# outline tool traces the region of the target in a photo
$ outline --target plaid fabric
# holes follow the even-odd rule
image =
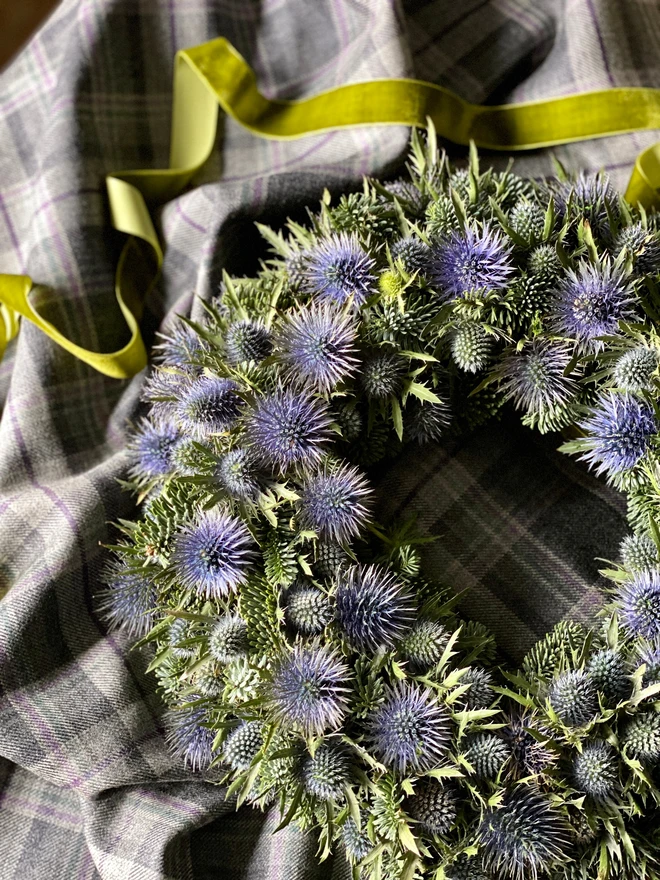
[[[143,375],[126,384],[103,378],[50,343],[26,323],[0,368],[0,391],[4,403],[0,431],[0,880],[156,880],[160,878],[343,878],[349,875],[342,856],[316,867],[315,842],[290,830],[271,838],[276,817],[243,810],[236,814],[218,787],[184,772],[166,753],[160,706],[143,654],[129,651],[125,638],[108,634],[94,606],[110,521],[132,514],[132,503],[115,481],[125,473],[126,422],[135,416]],[[614,85],[659,85],[660,8],[642,0],[575,0],[570,4],[541,0],[406,0],[268,0],[65,0],[0,79],[0,271],[27,273],[57,294],[44,309],[63,331],[86,347],[117,348],[125,338],[111,289],[121,238],[110,230],[103,177],[119,167],[164,167],[167,159],[174,50],[225,34],[254,65],[265,92],[281,97],[301,97],[351,80],[412,75],[446,84],[472,101],[522,100]],[[410,454],[379,475],[383,516],[418,510],[423,527],[441,537],[428,548],[427,566],[458,589],[469,588],[464,608],[495,628],[505,649],[514,657],[563,614],[589,614],[597,579],[595,556],[612,556],[624,528],[620,499],[516,423],[506,421],[448,448]],[[358,129],[284,142],[259,141],[227,120],[214,157],[193,187],[158,213],[166,254],[163,277],[149,304],[144,330],[149,340],[164,316],[195,309],[192,296],[210,297],[223,269],[251,272],[263,250],[250,221],[276,221],[318,198],[323,188],[356,185],[362,173],[387,174],[402,162],[408,134],[404,128]],[[557,149],[556,153],[570,168],[607,168],[622,188],[635,155],[659,136],[648,132]],[[535,176],[552,170],[548,154],[521,157],[517,167]]]

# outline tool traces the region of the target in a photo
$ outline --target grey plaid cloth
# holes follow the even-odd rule
[[[0,880],[126,880],[346,878],[343,855],[316,867],[314,841],[290,830],[272,838],[276,817],[233,808],[218,787],[184,772],[165,748],[160,704],[141,652],[131,652],[124,637],[107,633],[94,604],[111,521],[134,511],[116,482],[126,471],[126,423],[135,416],[143,375],[126,384],[104,378],[60,350],[27,322],[0,368],[3,411],[0,426]],[[249,59],[267,95],[290,98],[305,96],[350,81],[411,75],[447,85],[471,101],[518,101],[617,85],[660,86],[660,6],[647,0],[406,0],[252,0],[65,0],[0,79],[0,272],[29,274],[52,292],[43,308],[64,333],[85,346],[111,351],[126,339],[111,290],[121,239],[110,227],[103,176],[118,168],[165,167],[168,153],[172,63],[175,51],[224,34]],[[417,511],[421,526],[439,538],[428,548],[426,565],[436,577],[466,592],[464,609],[493,627],[505,651],[515,658],[556,620],[570,613],[588,616],[597,594],[597,556],[612,557],[624,529],[621,499],[514,421],[505,420],[447,448],[411,453],[379,475],[382,517]],[[263,142],[225,120],[214,156],[192,188],[159,211],[158,222],[167,251],[162,278],[149,300],[143,331],[149,341],[162,320],[195,309],[194,296],[210,297],[222,271],[252,272],[263,251],[252,220],[277,221],[317,199],[326,185],[334,191],[358,184],[361,175],[394,173],[406,150],[405,128],[359,128],[286,142]],[[622,188],[636,153],[660,137],[654,132],[568,146],[555,152],[572,169],[606,168]],[[543,152],[519,158],[518,169],[533,176],[552,171],[550,156]]]

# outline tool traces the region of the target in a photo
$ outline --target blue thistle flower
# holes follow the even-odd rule
[[[202,376],[197,379],[185,390],[177,407],[177,414],[182,428],[198,439],[204,439],[208,434],[226,431],[237,421],[243,406],[243,401],[237,393],[238,387],[237,383],[230,379],[207,376]]]
[[[166,714],[164,721],[167,731],[167,743],[174,756],[184,761],[185,766],[195,771],[200,771],[208,768],[213,758],[213,742],[215,738],[215,732],[208,725],[208,713],[205,707],[194,706],[183,709],[179,708],[171,710]],[[197,697],[192,694],[188,699],[192,703]]]
[[[619,550],[623,566],[630,572],[641,571],[656,568],[660,565],[660,560],[658,556],[658,549],[652,538],[643,534],[630,534],[623,539],[620,545]]]
[[[247,319],[231,323],[228,327],[225,336],[225,350],[228,362],[233,365],[249,362],[254,362],[258,363],[271,354],[273,344],[270,332],[263,324],[257,321]]]
[[[222,696],[226,683],[223,674],[223,668],[216,662],[206,663],[196,670],[194,677],[194,684],[196,689],[202,696],[215,699]]]
[[[320,745],[313,756],[308,755],[302,766],[302,773],[303,785],[308,793],[322,800],[338,800],[343,796],[344,790],[351,780],[351,764],[349,756],[345,748],[337,744],[326,742]]]
[[[460,324],[453,333],[451,339],[451,353],[454,361],[459,368],[467,372],[475,373],[484,369],[487,365],[491,355],[492,345],[492,336],[479,323],[467,321]]]
[[[185,659],[193,657],[196,653],[196,649],[194,645],[184,644],[194,636],[193,630],[193,626],[190,621],[182,618],[175,618],[171,624],[168,631],[168,643],[174,656]]]
[[[613,795],[618,786],[618,762],[614,750],[610,744],[602,740],[596,740],[585,745],[582,750],[575,755],[572,764],[572,774],[575,787],[580,791],[584,792],[597,800],[605,799]]]
[[[178,584],[185,589],[189,589],[207,598],[216,598],[228,595],[244,582],[254,557],[252,536],[246,526],[239,520],[219,511],[201,512],[195,521],[182,527],[175,538],[171,562]]]
[[[556,247],[544,243],[533,248],[530,252],[527,263],[528,269],[531,275],[539,279],[542,283],[549,284],[553,282],[561,275],[563,270],[562,265],[557,254]]]
[[[650,641],[660,638],[660,572],[656,570],[634,572],[631,579],[620,586],[617,598],[621,623],[631,636],[643,638]]]
[[[214,659],[222,663],[228,663],[240,657],[246,656],[248,652],[247,623],[239,615],[225,615],[218,620],[211,631],[209,638],[209,652]]]
[[[285,614],[287,622],[298,632],[304,635],[318,635],[326,628],[333,618],[333,610],[328,597],[324,592],[313,585],[302,580],[298,580],[290,589],[286,597],[286,605]]]
[[[132,476],[137,479],[146,480],[166,476],[172,468],[172,459],[175,451],[181,440],[181,436],[177,428],[169,422],[158,420],[151,420],[143,419],[131,440],[129,450],[133,463],[131,470]]]
[[[475,775],[481,779],[492,780],[496,778],[511,755],[510,747],[503,739],[492,733],[483,732],[471,736],[466,743],[465,756],[474,769]]]
[[[173,423],[177,421],[177,407],[181,397],[190,386],[192,379],[191,375],[168,368],[155,368],[145,381],[140,398],[150,406],[150,416],[152,420]]]
[[[257,465],[253,451],[249,449],[235,448],[226,453],[219,461],[215,472],[215,477],[231,497],[243,501],[256,499],[261,490]]]
[[[513,352],[505,357],[501,368],[502,388],[506,399],[512,399],[516,407],[537,413],[543,410],[564,405],[575,396],[578,384],[564,373],[572,358],[569,345],[559,342],[554,342],[538,337],[517,352]]]
[[[411,407],[406,410],[405,430],[409,438],[421,445],[438,441],[443,435],[451,423],[450,409],[447,403],[423,403],[419,401],[414,401]]]
[[[460,686],[469,685],[469,687],[462,699],[467,709],[480,709],[489,708],[493,702],[494,696],[493,683],[494,685],[492,674],[486,670],[476,666],[468,668],[467,672],[463,676],[460,681]]]
[[[402,638],[399,645],[399,650],[402,655],[410,664],[413,669],[425,671],[436,665],[440,661],[449,639],[449,633],[439,622],[427,619],[420,619],[415,622],[410,630]]]
[[[534,788],[520,785],[506,793],[500,805],[486,810],[480,826],[480,839],[484,863],[487,870],[512,880],[537,880],[539,874],[544,874],[566,855],[569,845],[569,828],[551,801]]]
[[[238,771],[248,769],[261,748],[263,744],[263,736],[260,722],[256,721],[243,722],[228,735],[223,745],[223,758],[233,769]]]
[[[337,313],[328,303],[310,305],[288,315],[281,328],[277,338],[280,358],[287,368],[288,374],[293,380],[322,392],[329,392],[354,373],[358,365],[356,354],[356,325],[351,315]]]
[[[365,252],[354,235],[340,234],[322,240],[307,252],[304,273],[306,286],[317,299],[343,306],[352,296],[355,305],[360,306],[376,289],[376,261]]]
[[[646,666],[643,682],[645,686],[658,683],[660,682],[660,642],[653,642],[643,643],[638,646],[638,663]]]
[[[273,719],[287,728],[297,730],[305,736],[319,735],[328,730],[337,730],[342,723],[347,710],[350,671],[339,655],[324,646],[310,648],[297,645],[290,655],[281,661],[274,671],[270,688],[271,707]]]
[[[342,837],[348,858],[353,862],[358,862],[365,858],[370,853],[374,846],[364,830],[360,829],[352,817],[348,817],[341,828]],[[363,829],[366,823],[366,816],[362,823]]]
[[[658,370],[658,351],[645,346],[638,346],[626,352],[616,361],[613,371],[613,379],[617,386],[624,391],[631,392],[638,392],[648,390],[652,390],[654,386],[653,375]]]
[[[511,750],[511,765],[512,775],[518,779],[541,774],[555,763],[555,756],[538,737],[544,733],[529,715],[514,715],[509,717],[507,725],[501,732],[504,740],[509,746]]]
[[[406,364],[399,355],[385,350],[381,350],[372,353],[365,359],[360,377],[360,381],[367,397],[374,399],[383,399],[398,394],[402,389],[404,376],[406,372]]]
[[[358,469],[343,463],[337,469],[310,475],[304,482],[297,505],[298,518],[303,529],[316,531],[321,538],[344,544],[358,536],[370,518],[367,503],[372,492],[365,478]]]
[[[404,803],[405,810],[419,825],[421,829],[430,834],[444,836],[452,829],[456,822],[457,816],[457,804],[456,797],[452,789],[433,779],[423,779],[418,785],[415,794],[407,798]]]
[[[596,467],[596,474],[606,473],[611,478],[616,478],[633,468],[643,457],[649,448],[658,428],[654,412],[648,404],[628,395],[608,394],[601,396],[590,417],[579,425],[588,435],[582,442],[586,450],[579,458]]]
[[[391,248],[391,254],[394,261],[399,260],[403,266],[404,270],[410,275],[416,272],[420,275],[424,275],[428,272],[431,255],[430,247],[416,237],[409,237],[396,241]]]
[[[403,774],[412,773],[422,773],[439,766],[451,742],[451,724],[448,712],[436,699],[430,690],[408,681],[400,681],[388,690],[384,702],[370,713],[367,722],[367,735],[374,752],[384,765]]]
[[[490,291],[505,288],[513,271],[510,255],[510,250],[499,233],[484,225],[482,229],[470,225],[461,232],[453,231],[444,239],[433,247],[429,272],[430,279],[442,300],[447,301],[460,297],[470,292],[483,290]]]
[[[649,765],[655,765],[660,759],[660,713],[653,711],[644,714],[640,714],[633,718],[624,729],[622,743],[626,752],[643,763]]]
[[[164,366],[177,368],[196,374],[200,368],[197,364],[209,350],[209,344],[201,337],[185,322],[180,321],[167,333],[158,334],[162,340],[154,349],[157,362]]]
[[[620,230],[615,240],[614,251],[616,257],[626,248],[632,260],[638,274],[650,274],[657,271],[660,267],[660,242],[657,233],[645,228],[640,222],[624,227]]]
[[[327,405],[308,394],[280,389],[259,399],[247,422],[248,439],[255,452],[266,464],[283,469],[298,464],[309,465],[318,461],[322,454],[322,447],[330,438],[330,428],[331,422]]]
[[[619,321],[634,318],[634,300],[632,292],[621,271],[607,263],[599,267],[582,261],[576,272],[569,268],[557,290],[553,307],[554,332],[574,340],[582,352],[599,352],[605,344],[599,337],[617,334]]]
[[[607,702],[615,705],[629,697],[632,689],[632,684],[626,662],[621,653],[612,649],[601,649],[592,656],[587,665],[586,670],[599,692],[603,694]]]
[[[349,562],[349,558],[345,550],[341,545],[333,543],[320,541],[316,543],[316,552],[315,569],[321,577],[330,580],[334,579],[339,568],[345,565]]]
[[[375,651],[382,647],[391,647],[405,635],[414,622],[416,607],[415,598],[407,585],[397,579],[395,574],[375,565],[367,566],[354,565],[338,576],[339,581],[335,596],[337,621],[351,647],[359,651]]]
[[[550,687],[548,697],[550,704],[563,723],[569,726],[579,727],[589,722],[596,716],[598,709],[598,699],[596,687],[590,676],[583,670],[570,670],[556,677]]]
[[[122,629],[132,638],[144,637],[155,624],[154,610],[157,603],[157,594],[151,569],[143,567],[133,567],[123,562],[113,561],[105,572],[104,580],[108,587],[103,592],[100,610],[112,629]]]

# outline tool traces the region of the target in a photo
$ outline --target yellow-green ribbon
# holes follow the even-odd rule
[[[618,88],[512,105],[488,106],[470,104],[443,87],[411,79],[386,79],[346,85],[300,101],[271,100],[260,94],[254,72],[227,39],[219,38],[177,53],[175,60],[170,160],[168,169],[120,171],[106,178],[114,228],[130,236],[118,263],[115,293],[131,333],[130,342],[119,351],[105,354],[88,351],[65,338],[31,306],[28,295],[33,282],[26,276],[0,275],[0,353],[17,329],[17,314],[33,322],[62,347],[104,374],[118,378],[130,377],[146,365],[146,353],[138,327],[144,295],[155,280],[162,263],[162,252],[146,203],[160,204],[178,195],[209,157],[215,141],[219,108],[255,135],[276,139],[289,139],[350,126],[379,125],[425,126],[430,116],[440,137],[466,146],[472,139],[479,147],[505,151],[527,150],[636,131],[660,128],[660,89]],[[660,195],[660,143],[644,151],[637,159],[626,194],[629,201],[651,207]]]

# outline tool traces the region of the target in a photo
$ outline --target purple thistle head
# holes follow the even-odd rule
[[[354,235],[341,234],[319,241],[307,252],[304,273],[306,286],[317,299],[342,306],[352,297],[357,306],[362,305],[376,287],[375,261],[363,249]]]
[[[386,766],[402,773],[421,773],[439,766],[451,742],[451,724],[449,714],[445,708],[439,704],[430,690],[408,681],[400,681],[390,688],[384,702],[370,714],[367,723],[369,740],[375,754]]]
[[[486,810],[480,826],[480,839],[483,850],[484,863],[490,872],[516,880],[536,880],[540,874],[546,874],[556,862],[564,857],[569,845],[569,830],[567,824],[550,800],[533,787],[520,785],[505,794],[500,805]]]
[[[340,382],[355,372],[358,364],[356,357],[356,330],[354,321],[350,316],[338,314],[331,305],[324,303],[305,307],[288,315],[280,330],[277,340],[281,360],[286,365],[289,376],[296,382],[322,392],[329,392]]]
[[[564,374],[571,360],[571,352],[568,344],[546,340],[537,337],[520,351],[507,355],[501,367],[502,387],[507,399],[512,399],[516,407],[532,412],[538,412],[565,404],[575,395],[577,388],[576,382]]]
[[[208,768],[213,758],[213,751],[212,747],[216,732],[205,725],[208,721],[208,713],[206,708],[196,706],[183,709],[173,709],[166,714],[165,723],[167,730],[167,740],[170,750],[174,756],[184,761],[185,766],[195,771],[202,771]],[[188,699],[192,702],[197,698],[192,694]]]
[[[252,449],[234,448],[223,456],[218,463],[215,474],[217,479],[231,497],[241,500],[254,500],[260,493],[260,484],[257,466]]]
[[[208,376],[201,376],[186,389],[177,407],[177,414],[182,428],[198,439],[203,439],[210,433],[223,432],[230,428],[237,419],[243,406],[243,399],[237,394],[238,384],[230,379]]]
[[[472,291],[483,290],[490,291],[505,288],[513,270],[510,257],[510,250],[499,233],[484,225],[483,229],[468,225],[462,232],[453,231],[433,248],[430,264],[429,276],[442,300],[447,301],[460,297]]]
[[[621,270],[614,268],[608,263],[598,267],[582,261],[576,272],[568,269],[556,293],[553,307],[555,332],[574,340],[582,351],[594,353],[602,350],[604,343],[599,337],[617,334],[619,321],[634,318],[634,300],[632,292]]]
[[[338,655],[326,646],[308,647],[296,646],[291,654],[281,661],[273,674],[270,690],[271,709],[274,719],[285,727],[297,730],[306,736],[319,735],[328,730],[335,730],[340,727],[347,711],[350,672],[348,667]]]
[[[232,323],[227,330],[225,340],[225,347],[227,358],[230,364],[237,364],[249,362],[259,362],[268,356],[272,350],[272,341],[270,332],[262,323],[248,319]]]
[[[322,539],[329,540],[343,544],[358,536],[370,517],[366,504],[371,494],[371,490],[365,478],[358,469],[343,463],[337,470],[329,472],[322,472],[309,476],[303,486],[298,504],[298,515],[302,528],[315,531]]]
[[[392,573],[381,567],[374,565],[368,566],[354,565],[338,574],[338,584],[335,597],[337,621],[341,630],[352,648],[359,651],[376,651],[382,646],[390,648],[409,631],[415,619],[416,605],[415,599],[409,588]]]
[[[176,421],[177,405],[182,395],[189,387],[191,380],[191,376],[178,370],[163,368],[156,368],[145,381],[140,398],[151,406],[151,417],[166,421]]]
[[[190,589],[207,598],[226,596],[243,583],[251,566],[254,556],[252,536],[246,526],[239,520],[216,510],[201,513],[195,521],[182,527],[175,538],[171,562],[179,584],[186,589]]]
[[[173,456],[176,449],[181,440],[181,436],[177,428],[170,423],[162,420],[151,420],[143,419],[131,440],[129,448],[133,462],[131,474],[134,478],[144,480],[165,476],[173,469]]]
[[[609,477],[615,477],[633,468],[646,453],[657,430],[657,423],[653,411],[649,405],[630,395],[604,394],[589,418],[579,425],[589,435],[582,441],[586,450],[580,458],[596,468],[596,474],[607,473]]]
[[[209,349],[208,343],[183,321],[178,321],[176,325],[167,333],[160,334],[162,341],[155,347],[156,361],[164,366],[175,367],[191,373],[197,373],[200,369],[198,363]]]
[[[323,444],[329,441],[331,420],[326,404],[304,392],[299,393],[281,388],[275,392],[259,399],[247,420],[247,439],[257,455],[268,465],[283,470],[296,464],[309,465],[319,461],[322,453]]]
[[[102,596],[101,611],[112,629],[121,629],[127,632],[130,637],[136,638],[145,636],[155,623],[154,609],[157,602],[157,593],[150,568],[140,567],[133,567],[123,562],[113,561],[103,577],[107,586]]]
[[[638,648],[638,661],[639,665],[643,664],[647,667],[644,676],[644,685],[660,683],[660,641],[657,640],[652,642],[643,642]]]
[[[660,638],[660,572],[656,570],[635,572],[630,580],[621,585],[618,592],[617,599],[621,623],[631,636],[653,641]]]

